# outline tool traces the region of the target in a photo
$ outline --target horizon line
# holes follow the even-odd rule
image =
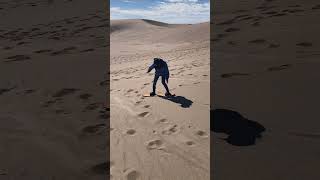
[[[111,19],[111,18],[110,16],[110,21],[115,20],[146,20],[158,22],[167,24],[172,25],[177,25],[192,24],[197,24],[206,23],[210,23],[210,19],[209,21],[205,21],[193,23],[170,23],[162,21],[151,19],[139,18],[141,19],[137,18],[121,18]]]

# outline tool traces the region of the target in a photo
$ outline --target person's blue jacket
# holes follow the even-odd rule
[[[150,72],[154,67],[155,71],[155,75],[159,76],[163,76],[166,80],[168,83],[169,75],[169,71],[167,63],[164,60],[156,58],[154,59],[154,63],[149,67],[148,72]]]

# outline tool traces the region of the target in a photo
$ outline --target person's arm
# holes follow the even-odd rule
[[[147,73],[149,73],[154,67],[155,69],[155,64],[152,64],[148,69]]]

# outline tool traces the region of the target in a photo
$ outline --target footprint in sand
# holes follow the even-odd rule
[[[52,97],[61,97],[71,94],[76,93],[74,92],[78,91],[78,89],[72,88],[66,88],[59,90],[59,91],[52,95]]]
[[[47,102],[43,103],[42,107],[48,107],[56,103],[58,101],[56,100],[48,100],[50,101],[45,101]]]
[[[151,149],[149,150],[156,149],[161,149],[163,144],[163,142],[162,141],[157,139],[158,140],[152,140],[148,142],[147,143],[147,149]]]
[[[185,143],[189,146],[191,146],[195,144],[193,141],[186,141]]]
[[[137,132],[133,129],[129,129],[129,131],[128,129],[126,133],[129,135],[133,135]]]
[[[20,61],[24,61],[32,59],[28,56],[26,55],[14,55],[16,56],[12,56],[5,58],[8,59],[3,62],[9,62]]]
[[[137,101],[136,103],[137,105],[141,103],[143,101]]]
[[[52,52],[51,55],[53,56],[57,55],[66,54],[70,53],[70,51],[78,49],[76,47],[72,46],[73,47],[68,47],[63,49],[59,51]]]
[[[135,90],[132,89],[130,89],[126,92],[129,93],[133,91]]]
[[[30,42],[26,42],[22,41],[22,42],[17,43],[17,46],[25,44],[28,44]]]
[[[87,105],[83,111],[87,111],[94,110],[99,109],[97,108],[101,107],[102,104],[100,103],[92,103],[88,105]]]
[[[298,46],[307,47],[311,47],[312,45],[312,43],[308,42],[303,42],[295,44]]]
[[[266,40],[262,39],[257,39],[249,41],[249,43],[260,44],[262,44],[266,42]]]
[[[241,21],[246,20],[250,20],[255,18],[255,16],[248,16],[250,17],[246,17],[239,19]]]
[[[96,50],[92,48],[89,49],[81,50],[80,53],[89,52]]]
[[[170,135],[175,133],[178,132],[177,125],[174,125],[172,126],[167,127],[164,131],[163,129],[162,133],[164,135]]]
[[[39,54],[44,53],[51,52],[53,50],[47,49],[43,49],[41,50],[35,51],[33,52]]]
[[[137,171],[133,169],[128,169],[130,170],[126,170],[125,173],[125,180],[136,180],[140,179],[140,173]]]
[[[263,14],[272,15],[273,14],[277,14],[279,12],[275,11],[269,11],[261,13]]]
[[[145,105],[144,108],[149,108],[151,106],[149,105]]]
[[[304,12],[304,10],[300,9],[290,9],[292,10],[288,10],[287,12],[292,13]]]
[[[227,20],[216,24],[217,25],[229,25],[234,23],[236,21],[233,19],[229,19],[231,20]]]
[[[102,124],[93,125],[87,126],[82,129],[82,132],[88,134],[95,134],[101,132],[104,128],[105,130],[105,127],[106,125],[102,123]]]
[[[54,112],[57,114],[70,114],[70,113],[63,109],[56,109]]]
[[[0,89],[0,95],[1,95],[14,89],[16,88],[14,87],[12,88],[6,88]]]
[[[41,29],[38,28],[32,28],[31,31],[37,31]]]
[[[277,48],[281,46],[278,44],[271,43],[269,46],[269,48]]]
[[[197,135],[204,138],[207,137],[208,137],[207,133],[203,131],[200,130],[196,132],[196,136]]]
[[[163,118],[164,119],[160,119],[159,122],[164,123],[168,123],[168,120]]]
[[[254,26],[260,26],[260,22],[255,22],[250,25]]]
[[[241,30],[238,28],[234,28],[230,27],[232,28],[228,28],[224,31],[227,32],[233,32]]]
[[[7,47],[3,47],[3,50],[8,50],[13,49],[13,47],[5,46]]]
[[[251,14],[241,14],[243,15],[238,15],[233,18],[237,19],[247,17],[251,16],[249,15]]]
[[[145,117],[150,113],[148,112],[144,112],[137,115],[140,117]]]
[[[289,64],[285,64],[283,65],[271,67],[268,68],[267,71],[278,71],[287,69],[291,67],[293,65]]]
[[[285,13],[277,13],[279,14],[275,14],[268,17],[276,17],[288,15]]]
[[[224,73],[226,74],[222,74],[221,77],[224,78],[230,78],[236,76],[247,76],[250,74],[244,73]]]

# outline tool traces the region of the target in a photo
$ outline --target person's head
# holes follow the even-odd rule
[[[161,59],[159,58],[154,58],[154,64],[159,65],[161,63]]]

